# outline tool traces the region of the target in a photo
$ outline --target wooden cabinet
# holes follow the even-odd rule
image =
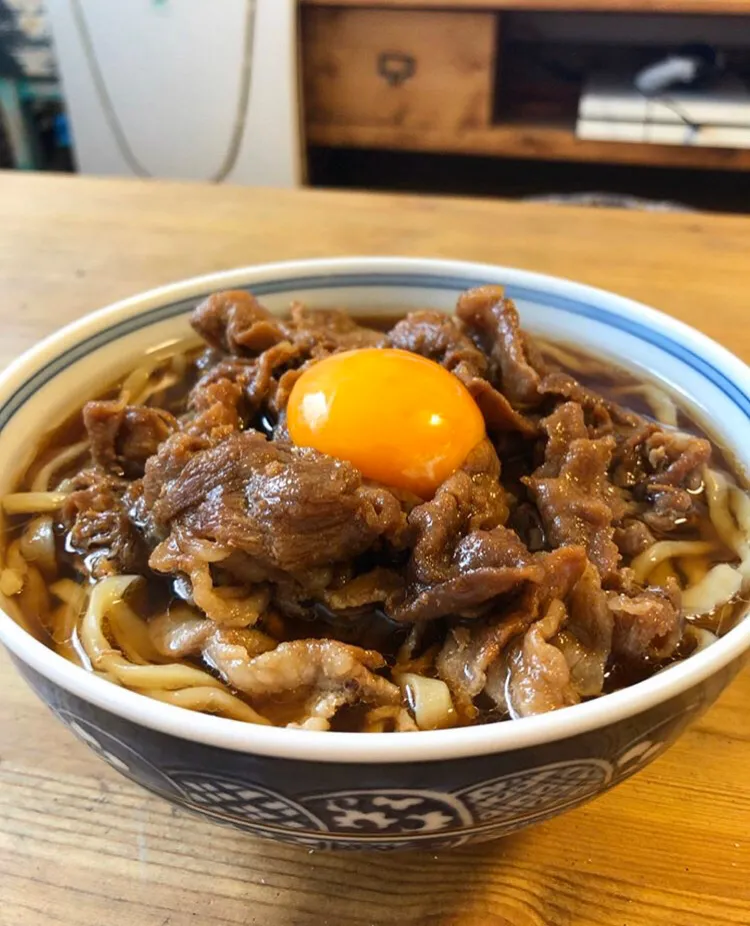
[[[460,136],[467,131],[489,127],[491,120],[497,21],[493,13],[480,12],[379,9],[318,9],[304,10],[302,54],[307,125],[370,129],[401,130],[405,132]]]
[[[733,15],[724,24],[732,31],[740,13],[750,16],[750,0],[578,0],[570,5],[563,0],[301,0],[301,56],[307,142],[321,148],[353,148],[478,155],[530,159],[750,170],[750,150],[593,141],[576,137],[577,89],[573,88],[572,104],[566,112],[550,113],[537,105],[523,108],[519,62],[536,53],[533,41],[525,45],[514,39],[512,24],[526,10],[566,12],[595,11],[595,16],[608,21],[608,42],[617,47],[618,29],[636,13],[643,19],[648,13]],[[691,32],[701,35],[701,15],[688,16]],[[555,98],[554,78],[545,72],[543,87]]]

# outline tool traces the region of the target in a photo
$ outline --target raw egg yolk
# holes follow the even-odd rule
[[[485,424],[479,408],[460,380],[435,362],[404,350],[372,348],[334,354],[314,364],[303,373],[293,387],[287,409],[289,434],[297,445],[310,447],[337,458],[349,461],[367,478],[391,486],[409,490],[422,497],[431,497],[437,487],[462,464],[470,452],[485,436]]]

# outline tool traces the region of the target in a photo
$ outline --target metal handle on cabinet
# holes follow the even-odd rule
[[[416,60],[412,55],[396,52],[381,52],[377,60],[377,70],[379,75],[383,77],[390,86],[396,87],[401,85],[414,76],[416,69]]]

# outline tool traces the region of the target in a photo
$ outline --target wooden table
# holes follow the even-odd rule
[[[119,777],[68,733],[27,690],[2,654],[0,713],[0,926],[296,926],[399,923],[408,926],[682,926],[750,923],[750,673],[744,673],[713,709],[666,754],[642,773],[593,804],[498,843],[435,854],[328,855],[277,845],[197,821]],[[260,261],[351,254],[442,256],[502,263],[574,277],[646,301],[695,325],[750,360],[750,219],[697,215],[653,215],[518,204],[306,192],[279,192],[163,183],[0,175],[0,364],[60,325],[105,303],[172,279]]]

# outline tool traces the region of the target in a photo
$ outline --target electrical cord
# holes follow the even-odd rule
[[[98,98],[102,107],[108,126],[123,158],[132,172],[139,177],[154,178],[154,174],[145,167],[133,150],[111,98],[97,54],[81,0],[71,0],[73,15]],[[230,174],[237,162],[245,132],[247,111],[251,88],[252,60],[256,0],[246,0],[242,62],[238,106],[228,146],[222,162],[217,171],[206,179],[210,182],[220,183]]]

